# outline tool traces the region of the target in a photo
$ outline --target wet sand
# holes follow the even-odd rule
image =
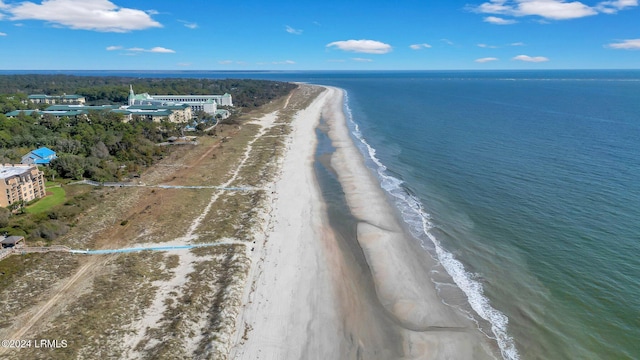
[[[244,299],[244,307],[238,320],[235,343],[229,358],[238,359],[480,359],[491,358],[489,344],[471,321],[460,312],[442,303],[428,275],[431,266],[426,255],[406,233],[376,179],[365,166],[361,155],[351,140],[342,109],[343,91],[328,87],[309,107],[297,114],[281,174],[275,184],[270,226],[264,239],[257,241]],[[322,116],[329,127],[328,134],[336,150],[331,157],[331,164],[344,191],[346,202],[357,222],[357,239],[343,239],[329,224],[326,208],[313,170],[314,156],[317,142],[315,130]]]

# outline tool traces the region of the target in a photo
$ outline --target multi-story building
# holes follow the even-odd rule
[[[232,97],[230,94],[226,93],[223,95],[151,95],[147,93],[137,94],[134,93],[132,86],[130,86],[130,92],[128,100],[129,106],[142,105],[146,105],[163,106],[177,104],[187,104],[191,107],[194,117],[199,110],[215,116],[218,106],[233,106]]]
[[[38,94],[28,95],[28,100],[33,103],[40,104],[40,103],[49,104],[84,104],[86,101],[85,97],[78,95],[73,94],[69,95],[65,94],[61,95],[50,95]]]
[[[46,195],[45,182],[43,174],[35,165],[11,164],[0,165],[0,207],[6,207],[18,201],[28,202],[35,199],[44,197]]]
[[[164,118],[173,123],[185,123],[190,121],[193,117],[192,108],[189,104],[175,104],[171,105],[162,105],[158,106],[154,105],[134,105],[121,108],[122,113],[130,119],[134,116],[137,116],[145,118],[149,120],[157,122]]]
[[[9,118],[13,118],[19,116],[21,112],[30,117],[34,112],[41,117],[46,114],[58,117],[81,117],[86,118],[91,111],[107,111],[122,114],[125,122],[130,121],[135,117],[145,119],[150,121],[159,122],[164,119],[176,123],[184,123],[189,121],[193,118],[192,107],[188,104],[171,104],[167,105],[136,105],[130,106],[106,105],[98,106],[76,105],[52,105],[42,111],[36,110],[17,110],[4,114]]]

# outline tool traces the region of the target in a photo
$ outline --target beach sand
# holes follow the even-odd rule
[[[428,275],[433,262],[407,234],[375,178],[365,166],[362,157],[350,137],[343,111],[343,91],[327,87],[308,107],[297,114],[293,122],[293,131],[279,178],[274,185],[270,227],[264,238],[257,241],[244,297],[244,307],[238,317],[235,342],[231,350],[231,359],[491,359],[493,347],[477,329],[473,322],[457,310],[442,303]],[[322,116],[329,127],[329,135],[336,150],[330,164],[336,172],[351,212],[358,221],[356,245],[348,244],[330,227],[326,210],[313,168],[317,140],[315,131]]]

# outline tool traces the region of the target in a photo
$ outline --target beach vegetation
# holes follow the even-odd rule
[[[197,147],[178,147],[162,156],[154,166],[137,168],[141,181],[149,185],[221,185],[234,178],[233,185],[257,187],[246,191],[229,191],[207,188],[200,189],[132,187],[114,188],[67,184],[67,179],[60,181],[66,192],[67,200],[45,212],[11,216],[9,223],[37,230],[41,220],[55,220],[68,226],[68,232],[54,241],[76,249],[129,247],[135,244],[172,241],[189,234],[195,243],[212,243],[229,240],[234,243],[192,249],[188,255],[181,253],[146,252],[95,256],[75,256],[57,253],[35,254],[24,257],[13,256],[8,259],[43,259],[57,265],[66,260],[60,271],[52,265],[39,268],[39,262],[18,263],[20,274],[11,277],[0,291],[0,303],[11,305],[19,298],[18,311],[34,306],[68,278],[86,265],[92,265],[72,287],[73,296],[63,296],[48,317],[32,329],[32,335],[47,339],[57,334],[67,334],[68,347],[55,352],[58,358],[90,358],[98,353],[107,358],[218,358],[225,353],[225,340],[233,333],[250,263],[247,255],[257,234],[264,230],[269,191],[263,187],[277,176],[279,157],[283,152],[292,117],[307,100],[308,93],[295,91],[286,110],[282,110],[284,99],[240,115],[237,124],[219,124],[215,129],[215,136],[201,138]],[[132,328],[157,301],[157,295],[163,300],[158,319],[139,328]],[[273,127],[266,130],[255,124],[255,120],[277,110],[279,115]],[[104,161],[110,143],[104,141],[104,147],[94,142],[88,156]],[[66,145],[80,157],[88,150],[81,138],[69,138]],[[184,282],[166,294],[160,284],[176,277]],[[26,350],[16,354],[18,359],[38,358],[35,350]],[[122,346],[130,334],[141,340],[128,349]],[[0,326],[13,326],[15,319],[6,319]],[[40,228],[37,236],[48,235],[47,228]],[[193,222],[210,208],[196,227]],[[32,294],[27,291],[32,285],[37,289]],[[39,283],[37,279],[48,279],[48,283]],[[10,304],[2,301],[7,298],[13,300]],[[47,239],[39,238],[45,244]]]
[[[114,77],[92,77],[61,75],[10,75],[0,76],[0,161],[4,163],[17,163],[25,153],[37,147],[46,146],[57,152],[59,157],[51,163],[51,175],[72,179],[88,178],[97,181],[113,181],[127,177],[141,168],[146,168],[173,151],[173,147],[155,146],[173,136],[181,136],[182,126],[166,121],[159,124],[136,118],[129,122],[123,122],[122,115],[107,111],[91,111],[86,118],[73,116],[58,118],[50,114],[43,115],[20,113],[14,118],[6,118],[3,114],[10,111],[42,108],[43,104],[34,104],[27,101],[27,94],[60,95],[64,93],[83,95],[89,105],[114,104],[126,104],[130,84],[138,93],[147,92],[153,94],[231,94],[235,105],[232,109],[232,116],[225,120],[229,124],[237,124],[239,114],[245,109],[254,109],[290,92],[297,85],[281,82],[260,80],[224,79],[220,80],[202,79],[165,79]],[[212,121],[213,117],[208,114],[198,113],[201,121]]]

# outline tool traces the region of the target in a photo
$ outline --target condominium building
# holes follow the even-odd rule
[[[65,94],[61,95],[50,95],[38,94],[28,95],[28,100],[33,103],[56,104],[83,104],[87,101],[84,96],[72,94],[70,95]]]
[[[151,121],[158,122],[164,119],[176,123],[184,123],[189,121],[193,118],[192,107],[188,104],[173,104],[169,105],[134,105],[130,106],[106,105],[98,106],[76,105],[54,105],[47,107],[44,111],[34,110],[17,110],[4,114],[9,118],[13,118],[19,116],[21,112],[30,117],[34,112],[41,117],[46,114],[58,117],[79,117],[86,118],[91,111],[107,111],[122,114],[125,122],[131,121],[135,117]]]
[[[28,202],[35,199],[44,197],[46,195],[45,182],[43,174],[35,165],[11,164],[0,165],[0,207],[6,207],[18,201]]]

